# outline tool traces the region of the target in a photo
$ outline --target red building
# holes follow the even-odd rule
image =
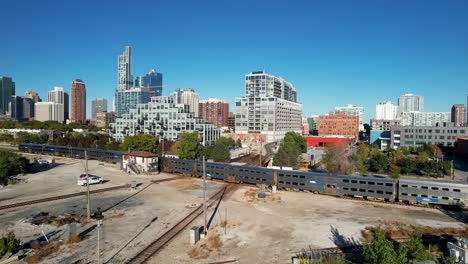
[[[208,99],[210,100],[199,102],[199,111],[201,118],[213,124],[217,128],[224,127],[228,127],[229,111],[229,105],[227,101],[215,99]]]
[[[72,82],[71,93],[71,122],[87,123],[86,122],[86,90],[85,83],[81,80],[77,79]]]
[[[329,115],[322,115],[317,118],[317,127],[319,136],[338,136],[353,137],[356,142],[359,138],[359,117],[346,115],[343,111],[336,114],[330,111]]]
[[[308,136],[310,137],[305,137],[306,139],[306,143],[308,148],[315,147],[325,147],[326,143],[331,143],[335,145],[345,144],[347,146],[351,145],[352,141],[352,139],[351,138],[343,137],[330,137],[332,136],[327,137],[313,136]]]

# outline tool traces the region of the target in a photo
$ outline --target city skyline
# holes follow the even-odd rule
[[[18,96],[29,90],[37,91],[44,99],[48,90],[55,86],[67,87],[76,78],[83,79],[87,85],[87,117],[91,116],[91,98],[103,97],[112,103],[112,95],[117,86],[116,60],[126,45],[133,49],[132,73],[142,74],[153,68],[165,74],[163,96],[180,87],[194,87],[202,100],[213,97],[228,100],[232,109],[235,98],[244,94],[244,75],[251,71],[264,70],[293,82],[298,92],[298,101],[304,105],[303,116],[326,114],[337,106],[351,104],[363,106],[365,124],[375,115],[375,104],[390,99],[395,105],[400,95],[410,93],[423,96],[426,112],[448,112],[453,104],[465,103],[468,80],[468,37],[461,33],[468,21],[464,14],[468,4],[462,1],[452,1],[449,5],[431,1],[414,1],[410,3],[402,1],[353,3],[353,14],[348,13],[349,3],[338,1],[331,3],[299,3],[293,6],[282,3],[265,4],[261,1],[251,5],[245,10],[245,3],[186,4],[196,9],[197,19],[185,8],[179,11],[175,3],[164,3],[157,7],[164,11],[153,23],[161,22],[164,26],[156,31],[157,37],[149,37],[145,34],[137,34],[151,28],[143,17],[132,21],[131,26],[121,27],[126,21],[119,21],[119,5],[108,7],[100,3],[90,8],[91,2],[86,2],[77,9],[92,9],[89,20],[78,23],[65,19],[68,3],[46,2],[40,4],[29,1],[32,10],[40,10],[19,17],[21,1],[6,1],[6,14],[0,18],[0,22],[18,29],[0,52],[3,62],[0,66],[0,75],[14,78]],[[243,22],[237,19],[241,12],[250,14],[261,7],[271,11],[283,9],[291,20],[279,22],[262,14],[251,16]],[[97,38],[92,42],[77,40],[70,43],[65,37],[71,29],[84,36],[80,39]],[[172,23],[163,23],[170,12],[180,12],[182,20]],[[272,33],[284,34],[285,40],[273,41]],[[25,37],[39,39],[31,49]],[[249,26],[258,24],[265,20],[266,26],[253,29]],[[110,25],[114,28],[102,36],[97,35]],[[46,17],[55,17],[64,21],[59,25]],[[104,9],[109,19],[102,21],[100,14]],[[262,38],[251,38],[258,33]],[[103,22],[93,27],[95,21]],[[223,27],[227,27],[225,32],[218,29]],[[42,63],[47,58],[47,67]],[[36,49],[44,49],[39,54]]]

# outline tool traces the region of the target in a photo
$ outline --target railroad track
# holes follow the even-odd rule
[[[203,203],[195,209],[185,217],[166,232],[159,237],[145,248],[125,263],[145,263],[154,255],[159,251],[177,235],[193,221],[199,216],[203,213]],[[222,198],[228,191],[232,190],[234,184],[229,184],[217,192],[211,197],[207,201],[207,206],[210,206],[218,200]]]

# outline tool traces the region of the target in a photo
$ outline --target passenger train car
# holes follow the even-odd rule
[[[256,184],[275,185],[279,188],[299,190],[341,197],[360,197],[364,199],[386,201],[397,201],[409,203],[416,203],[450,205],[457,205],[464,208],[468,208],[468,185],[464,183],[409,179],[401,179],[397,180],[385,177],[367,176],[336,175],[325,173],[279,170],[249,166],[242,166],[223,163],[205,162],[206,177],[222,180],[227,182]],[[121,162],[122,156],[121,152],[108,150],[77,148],[65,146],[61,146],[34,144],[19,144],[19,150],[25,152],[80,158],[84,158],[84,153],[87,149],[88,158],[116,163]],[[188,160],[166,157],[160,157],[159,166],[161,171],[201,177],[203,173],[202,162],[197,160]]]

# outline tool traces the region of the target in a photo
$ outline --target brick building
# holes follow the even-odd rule
[[[227,101],[210,98],[209,100],[203,101],[199,103],[199,113],[201,118],[213,124],[215,128],[228,127],[229,109],[229,105]]]
[[[329,136],[336,135],[352,137],[357,141],[359,138],[359,116],[350,116],[343,112],[339,112],[335,114],[331,112],[327,115],[322,115],[317,118],[317,127],[319,136]]]
[[[85,83],[81,80],[77,79],[72,82],[71,93],[71,121],[73,122],[86,123],[86,90]]]

